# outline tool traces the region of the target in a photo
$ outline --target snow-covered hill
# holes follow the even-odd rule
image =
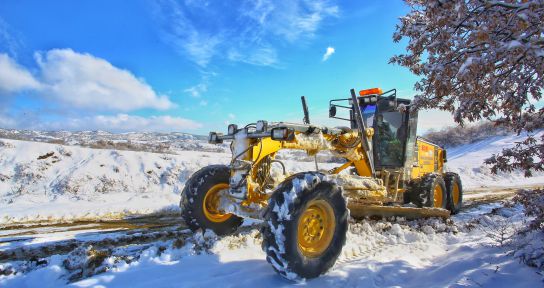
[[[14,140],[0,140],[0,203],[5,209],[0,210],[0,223],[26,221],[63,219],[68,220],[72,218],[89,219],[106,216],[114,217],[132,213],[148,213],[177,206],[184,181],[200,167],[215,163],[227,163],[229,155],[222,153],[217,153],[190,151],[179,151],[178,155],[103,149],[96,149]]]
[[[521,142],[525,139],[526,135],[509,135],[507,136],[496,136],[480,141],[471,144],[463,145],[447,149],[448,160],[447,165],[447,170],[458,173],[462,177],[462,181],[465,188],[472,189],[494,187],[513,187],[539,185],[544,184],[544,173],[540,172],[534,173],[533,177],[525,178],[522,171],[515,171],[511,173],[498,172],[496,175],[491,173],[490,167],[484,164],[484,160],[494,154],[500,153],[504,148],[511,147],[517,142]],[[539,132],[535,137],[539,137],[543,132]]]
[[[5,129],[0,129],[0,138],[7,139],[30,141],[88,147],[92,148],[125,150],[170,153],[174,153],[177,151],[195,151],[224,152],[228,151],[228,145],[211,145],[206,142],[207,136],[196,135],[178,132],[165,133],[151,132],[140,132],[112,133],[104,131],[80,131],[76,132],[64,131],[41,131],[27,130]]]
[[[97,149],[27,141],[0,139],[0,224],[33,221],[56,221],[87,220],[122,217],[133,214],[143,214],[167,211],[177,211],[181,192],[188,177],[201,168],[213,164],[227,164],[230,160],[230,154],[214,152],[192,151],[177,151],[173,154],[166,154],[135,151],[126,151],[106,149]],[[312,162],[304,162],[292,160],[283,160],[291,171],[313,170],[316,165]],[[330,169],[334,164],[321,164],[321,168]]]
[[[127,151],[107,149],[94,149],[76,146],[5,139],[0,140],[0,224],[34,221],[56,221],[87,220],[123,217],[127,215],[169,211],[177,211],[181,192],[188,177],[202,167],[212,164],[229,163],[230,155],[223,152],[192,151],[176,150],[171,153],[154,153],[139,151]],[[519,140],[521,136],[502,136],[488,139],[480,142],[454,148],[448,151],[449,158],[448,169],[460,173],[465,189],[488,187],[544,184],[544,173],[537,174],[532,178],[524,178],[521,172],[495,175],[491,174],[489,168],[482,164],[484,159]],[[315,166],[311,158],[305,159],[295,152],[279,155],[290,171],[314,170]],[[201,147],[208,145],[205,141],[189,137],[188,139],[178,139],[179,145],[187,141]],[[333,163],[321,163],[320,168],[329,169],[337,165]],[[154,142],[149,133],[145,141]]]

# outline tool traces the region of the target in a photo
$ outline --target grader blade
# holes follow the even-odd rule
[[[360,204],[356,203],[349,203],[348,208],[350,211],[350,215],[355,218],[372,217],[384,217],[384,218],[396,216],[399,217],[404,217],[409,220],[423,218],[435,217],[448,218],[450,215],[450,211],[445,209],[439,208],[426,208],[428,207],[421,208],[394,206],[368,205],[364,205]]]

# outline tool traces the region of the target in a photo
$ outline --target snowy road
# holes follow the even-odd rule
[[[56,225],[49,227],[19,227],[22,234],[9,236],[7,230],[1,230],[3,237],[26,237],[34,232],[35,239],[23,245],[17,245],[3,251],[34,247],[45,254],[31,256],[25,253],[14,255],[15,258],[0,260],[0,275],[9,273],[10,269],[20,273],[0,277],[0,287],[54,287],[68,285],[79,287],[103,286],[110,287],[195,287],[220,285],[224,287],[287,287],[293,284],[277,276],[265,259],[260,247],[260,236],[257,229],[246,227],[237,235],[218,239],[211,235],[193,234],[186,230],[175,217],[160,217],[153,219],[134,219],[130,222],[80,223],[66,226]],[[543,283],[536,270],[518,262],[518,260],[506,254],[507,249],[497,245],[493,239],[487,236],[488,230],[496,228],[497,223],[512,223],[522,225],[523,217],[519,208],[502,208],[497,199],[511,196],[510,191],[503,191],[492,198],[488,195],[471,197],[462,213],[445,222],[435,219],[412,221],[367,221],[352,223],[346,245],[338,262],[332,270],[318,279],[310,280],[305,284],[314,287],[541,287]],[[107,251],[106,255],[96,265],[89,251]],[[24,257],[27,261],[15,261]]]
[[[68,223],[32,223],[0,226],[0,261],[24,260],[34,257],[47,257],[57,253],[68,253],[76,247],[89,242],[94,246],[128,245],[142,242],[146,243],[159,240],[173,239],[182,235],[189,235],[177,212],[169,214],[153,215],[118,220],[104,221],[79,221]],[[465,197],[465,209],[482,204],[512,197],[516,189],[502,189],[482,191],[467,191]],[[126,239],[116,244],[110,242],[111,238],[120,239]]]

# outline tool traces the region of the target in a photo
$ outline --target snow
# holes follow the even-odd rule
[[[474,61],[474,57],[468,57],[465,61],[461,66],[459,69],[459,74],[461,75],[465,74],[465,70],[470,66],[472,65]]]
[[[118,218],[141,214],[178,212],[179,195],[187,178],[202,166],[230,162],[230,153],[175,150],[172,154],[97,149],[24,141],[1,139],[0,146],[0,224],[5,225],[21,222],[50,221],[64,222]],[[321,287],[541,287],[544,280],[537,270],[522,263],[521,258],[544,246],[542,233],[528,233],[523,249],[516,250],[510,245],[499,245],[497,231],[506,231],[508,240],[513,232],[527,224],[521,206],[504,207],[500,202],[473,207],[445,221],[437,219],[410,221],[400,219],[389,221],[366,220],[350,223],[346,244],[338,261],[330,271],[319,278],[295,285]],[[189,287],[214,286],[237,287],[285,287],[294,285],[278,275],[267,262],[265,253],[261,250],[262,238],[257,229],[245,229],[241,234],[219,238],[211,233],[196,233],[177,245],[175,240],[162,240],[145,244],[121,246],[108,250],[103,259],[95,257],[101,253],[83,245],[80,250],[66,255],[53,255],[43,259],[0,263],[0,287],[128,287]],[[524,178],[522,172],[494,175],[482,164],[484,159],[521,140],[524,136],[498,136],[472,144],[449,149],[447,169],[460,173],[465,189],[479,189],[479,194],[467,194],[466,200],[489,194],[483,187],[508,187],[544,184],[544,174],[536,173],[534,178]],[[69,232],[55,227],[37,229],[35,237],[25,240],[3,243],[0,250],[22,247],[35,247],[68,239],[87,241],[114,239],[128,236],[121,229],[109,230],[90,224],[82,224]],[[314,162],[284,160],[289,171],[314,170]],[[310,183],[312,179],[305,179],[293,187],[299,188]],[[322,168],[329,169],[340,164],[321,163]],[[275,212],[285,217],[283,208]],[[294,200],[286,197],[286,203]]]
[[[0,203],[3,207],[0,211],[0,225],[11,223],[45,221],[71,222],[76,220],[117,219],[133,215],[156,213],[179,213],[178,205],[185,182],[191,174],[206,165],[229,163],[231,155],[226,153],[176,150],[174,154],[161,154],[157,153],[98,149],[25,141],[0,139]],[[448,149],[447,170],[460,174],[465,190],[476,189],[484,187],[511,187],[523,185],[528,186],[544,184],[544,173],[537,173],[531,178],[525,178],[522,172],[492,174],[489,167],[483,164],[484,159],[521,140],[524,136],[497,136],[475,143]],[[289,172],[315,170],[314,164],[309,157],[309,161],[283,160]],[[340,165],[333,163],[320,163],[320,169],[330,169]],[[292,155],[288,154],[281,159],[298,159],[294,150]],[[39,160],[38,159],[52,152],[52,156]]]
[[[71,222],[69,221],[118,219],[130,216],[154,213],[178,213],[180,197],[185,182],[194,172],[207,165],[229,163],[231,155],[226,153],[175,150],[176,154],[169,154],[101,149],[96,149],[26,141],[0,139],[0,209],[0,225],[5,224],[46,221]],[[291,171],[314,170],[315,163],[290,160],[282,160]],[[332,169],[336,164],[326,163],[320,165],[326,169]]]
[[[336,175],[327,175],[327,180],[336,183],[337,186],[343,187],[343,192],[345,197],[358,199],[362,197],[369,199],[373,198],[378,199],[382,199],[387,196],[387,192],[380,178],[379,180],[369,177],[363,177],[354,175],[338,174]]]
[[[0,211],[0,223],[33,221],[59,219],[63,220],[113,218],[134,214],[143,214],[178,209],[179,195],[187,178],[202,166],[218,163],[227,163],[230,157],[226,154],[191,151],[179,151],[177,155],[115,150],[96,149],[12,140],[0,140],[7,144],[0,148],[0,173],[9,178],[0,182],[0,202],[7,207]]]
[[[499,223],[510,223],[515,229],[525,224],[521,206],[505,207],[498,202],[474,208],[448,221],[433,219],[413,221],[396,220],[392,221],[380,221],[367,220],[351,224],[343,251],[336,265],[327,273],[318,278],[295,284],[279,277],[265,260],[265,254],[261,249],[261,237],[256,229],[219,239],[212,233],[197,233],[186,240],[185,245],[177,248],[170,242],[159,242],[136,253],[129,248],[117,248],[96,267],[97,271],[106,271],[68,284],[67,278],[84,267],[95,269],[94,264],[89,266],[90,248],[85,247],[67,256],[56,255],[48,258],[48,263],[24,273],[0,277],[0,286],[5,287],[128,287],[288,287],[294,286],[327,287],[541,287],[543,279],[536,269],[527,266],[510,255],[513,248],[507,245],[501,247],[488,233],[490,229],[495,229]]]
[[[517,40],[513,40],[505,43],[506,48],[511,50],[512,49],[518,48],[519,47],[523,47],[523,44]]]
[[[317,150],[315,151],[323,150],[327,150],[331,148],[331,146],[330,142],[325,139],[322,132],[318,132],[320,133],[306,134],[301,133],[295,135],[296,142],[301,146],[306,148],[309,150]]]
[[[458,173],[461,177],[464,189],[471,189],[483,187],[512,187],[542,185],[544,184],[544,173],[540,172],[535,172],[533,177],[526,178],[522,171],[515,171],[511,173],[500,172],[496,175],[491,173],[490,167],[483,164],[484,160],[494,154],[498,154],[505,148],[513,146],[516,142],[520,142],[524,140],[527,135],[511,135],[507,136],[496,136],[474,143],[447,149],[447,155],[448,161],[446,164],[446,170]],[[534,137],[540,137],[544,132],[539,132]]]

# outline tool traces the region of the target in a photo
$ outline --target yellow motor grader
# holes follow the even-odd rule
[[[209,142],[217,144],[231,140],[232,158],[229,165],[214,165],[205,167],[193,174],[186,183],[180,204],[184,220],[192,230],[210,229],[219,235],[231,234],[241,225],[244,218],[262,219],[263,249],[267,255],[267,260],[279,274],[289,279],[315,278],[333,266],[345,243],[349,217],[400,216],[408,218],[429,217],[449,217],[450,213],[458,213],[462,204],[462,186],[458,174],[444,172],[446,150],[416,135],[417,111],[412,109],[410,100],[397,98],[395,89],[385,92],[378,88],[360,90],[359,95],[351,88],[351,98],[330,100],[328,116],[346,121],[349,126],[333,128],[310,124],[307,105],[303,96],[304,124],[259,121],[242,127],[230,124],[226,135],[215,132],[209,133]],[[283,163],[274,157],[281,149],[297,149],[306,151],[311,157],[324,150],[346,161],[332,170],[318,170],[317,161],[315,170],[288,175]],[[282,170],[284,175],[272,171]]]

